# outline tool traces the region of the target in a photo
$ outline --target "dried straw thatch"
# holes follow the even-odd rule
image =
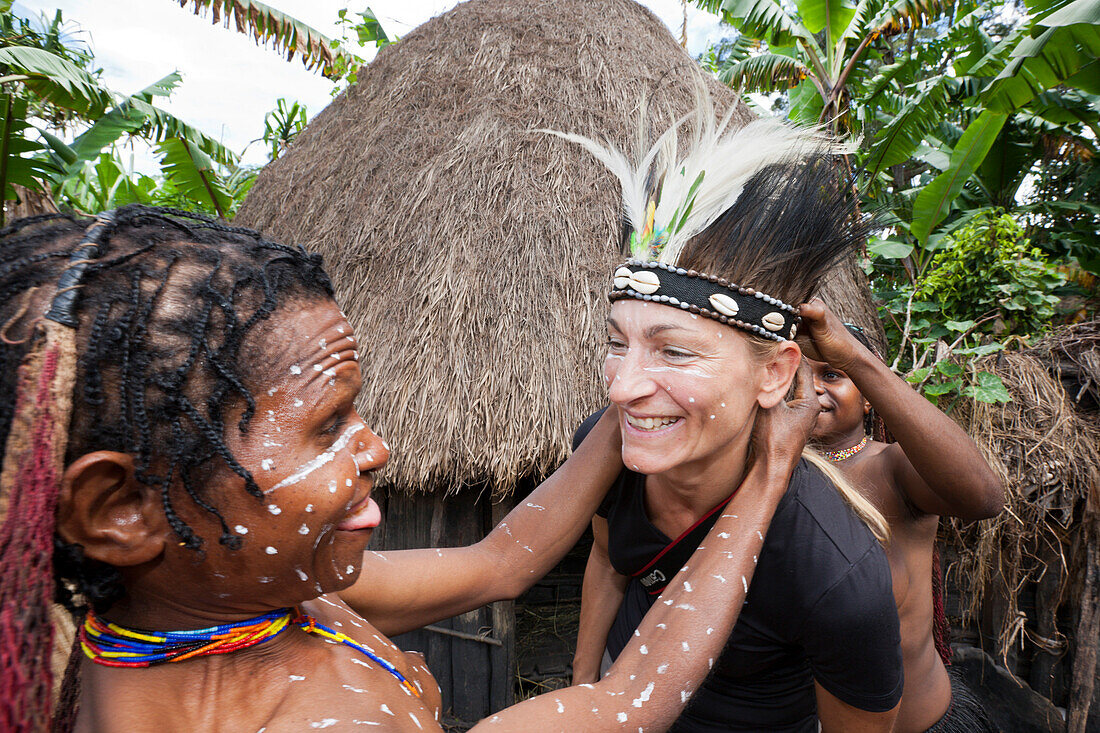
[[[606,277],[618,251],[619,199],[615,180],[581,148],[532,130],[550,128],[608,137],[618,146],[630,142],[642,93],[652,99],[655,127],[690,109],[699,69],[654,14],[629,0],[471,0],[417,28],[360,72],[359,82],[315,118],[287,154],[263,171],[236,220],[281,240],[299,243],[324,254],[344,307],[366,347],[361,355],[366,386],[361,408],[373,426],[396,445],[386,483],[410,489],[456,488],[486,481],[497,492],[507,491],[519,477],[544,474],[566,458],[572,430],[604,399],[598,373],[604,339]],[[735,103],[731,90],[709,83],[719,108]],[[739,125],[753,117],[742,107]]]
[[[1002,659],[1024,646],[1060,659],[1070,649],[1076,659],[1068,704],[1071,720],[1083,721],[1092,692],[1091,680],[1096,657],[1097,601],[1096,569],[1100,521],[1100,413],[1096,397],[1100,386],[1100,320],[1058,330],[1033,347],[986,358],[978,367],[998,374],[1014,400],[1006,405],[964,403],[957,416],[1000,474],[1006,488],[1006,509],[997,519],[968,526],[953,521],[946,529],[959,557],[947,573],[962,592],[964,622],[977,620],[985,599],[994,595],[992,629]],[[1076,627],[1068,630],[1075,639],[1068,639],[1059,616],[1066,604],[1077,610]],[[1021,596],[1027,586],[1038,587],[1036,607],[1030,616],[1021,609]]]

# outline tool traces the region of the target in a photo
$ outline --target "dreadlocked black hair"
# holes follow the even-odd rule
[[[224,225],[187,211],[132,205],[119,209],[102,240],[102,255],[88,266],[76,307],[78,359],[66,463],[94,450],[114,450],[132,455],[137,479],[159,491],[168,523],[186,547],[199,551],[204,541],[176,512],[177,501],[189,501],[221,523],[220,543],[236,550],[241,541],[200,487],[217,470],[228,470],[243,479],[247,492],[263,499],[252,477],[227,448],[227,430],[246,431],[256,407],[252,392],[266,372],[266,359],[259,349],[242,349],[244,339],[272,326],[270,316],[281,307],[334,297],[319,255],[266,240],[256,231]],[[48,215],[19,220],[0,232],[0,443],[8,440],[16,397],[16,372],[32,342],[27,335],[50,297],[72,251],[90,221],[63,215]],[[86,603],[101,613],[123,596],[120,576],[114,568],[85,557],[79,545],[68,545],[55,538],[54,569],[58,600],[74,611]],[[235,426],[225,425],[229,412],[242,409]]]

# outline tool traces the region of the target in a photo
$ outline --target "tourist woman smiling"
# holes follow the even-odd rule
[[[815,132],[794,129],[768,118],[731,131],[702,95],[686,142],[674,127],[634,160],[589,139],[565,135],[604,162],[621,181],[631,257],[613,276],[605,369],[609,400],[618,408],[624,467],[593,521],[594,542],[585,575],[573,682],[596,682],[605,650],[621,659],[652,608],[660,608],[659,595],[696,547],[712,546],[705,533],[740,495],[738,488],[755,452],[753,429],[762,412],[781,401],[800,362],[798,305],[808,300],[837,258],[849,254],[864,232],[838,155],[847,150]],[[721,576],[748,589],[747,601],[714,670],[673,727],[677,731],[891,731],[903,687],[898,620],[883,543],[888,535],[882,515],[821,458],[807,453],[777,509],[752,581],[731,570]],[[592,439],[591,420],[577,433],[582,446]]]

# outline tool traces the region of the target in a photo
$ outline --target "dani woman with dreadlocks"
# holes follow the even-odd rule
[[[918,733],[923,731],[979,733],[996,730],[976,698],[956,675],[949,675],[945,665],[951,652],[943,637],[942,593],[933,591],[940,572],[934,550],[940,515],[953,516],[968,520],[986,519],[1000,512],[1004,499],[1001,484],[967,433],[888,368],[859,329],[846,326],[819,300],[802,307],[803,331],[811,340],[813,348],[807,350],[821,407],[813,437],[824,456],[834,463],[889,522],[892,540],[886,548],[893,579],[893,591],[900,619],[905,689],[895,729],[899,733]],[[867,423],[882,421],[898,442],[889,444],[873,439]]]
[[[336,595],[356,582],[364,596],[364,550],[381,512],[370,497],[374,472],[388,460],[388,447],[367,428],[352,404],[361,386],[357,339],[337,305],[318,256],[183,212],[132,206],[85,221],[56,216],[23,220],[0,232],[0,432],[4,445],[0,489],[0,731],[68,730],[97,731],[362,729],[439,730],[439,690],[419,658],[405,654]],[[446,552],[434,565],[412,555],[418,574],[376,578],[370,593],[431,605],[431,597],[502,596],[550,568],[579,535],[620,465],[618,432],[609,416],[565,465],[519,508],[479,546]],[[594,686],[572,688],[529,700],[482,723],[497,730],[619,730],[624,724],[662,730],[674,719],[722,644],[679,612],[663,606],[642,625],[651,640],[629,646],[609,676]],[[677,578],[670,594],[686,595],[722,636],[733,625],[744,597],[743,587],[714,579],[723,572],[752,577],[754,557],[817,412],[806,372],[797,401],[774,406],[758,436],[762,453],[743,481],[744,495],[716,525],[713,549]],[[79,615],[79,646],[73,650],[56,714],[51,715],[49,602],[55,597]],[[399,608],[371,619],[391,629],[407,622]],[[671,684],[654,684],[660,660],[668,662]],[[689,643],[699,656],[672,657]]]
[[[678,140],[677,124],[633,158],[575,134],[561,136],[586,148],[621,180],[631,258],[614,273],[605,370],[610,402],[618,407],[625,466],[593,520],[594,541],[585,576],[573,682],[597,681],[604,650],[617,659],[634,636],[649,637],[639,624],[649,609],[661,606],[658,596],[700,543],[723,508],[738,498],[738,486],[755,449],[751,432],[761,413],[782,399],[800,362],[798,305],[807,301],[836,259],[851,252],[864,233],[849,185],[838,177],[837,156],[844,148],[813,130],[798,130],[766,118],[732,131],[701,93],[690,141]],[[747,602],[713,671],[672,729],[676,731],[800,731],[884,731],[891,729],[903,688],[898,623],[883,543],[888,533],[882,516],[822,458],[809,451],[794,474],[759,555],[752,587],[740,573],[723,570],[721,580],[748,588]],[[585,442],[591,438],[592,417],[577,434]],[[694,623],[706,627],[710,619],[697,613]]]

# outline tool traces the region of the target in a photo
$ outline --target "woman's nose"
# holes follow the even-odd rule
[[[359,448],[354,456],[358,473],[364,473],[379,469],[388,462],[390,455],[389,448],[381,438],[368,428],[364,428],[365,435],[360,440]]]
[[[658,388],[652,378],[645,370],[637,357],[631,354],[626,354],[620,361],[617,369],[611,379],[608,396],[610,401],[619,404],[628,404],[633,401],[654,394]]]

